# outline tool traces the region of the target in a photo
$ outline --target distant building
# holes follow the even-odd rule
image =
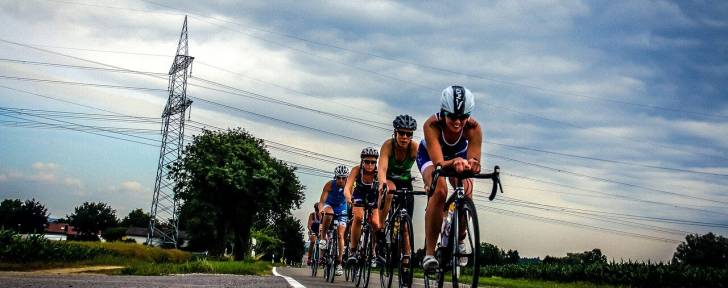
[[[44,237],[50,240],[63,241],[67,240],[68,236],[75,236],[77,233],[74,227],[69,225],[65,223],[48,223],[46,229],[45,227],[45,232]]]

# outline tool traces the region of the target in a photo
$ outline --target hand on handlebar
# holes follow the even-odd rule
[[[459,157],[452,159],[452,168],[458,173],[462,173],[463,171],[467,171],[471,169],[471,165],[470,165],[469,161],[466,160],[460,157]]]
[[[470,166],[470,171],[475,174],[481,173],[480,172],[481,168],[479,160],[474,158],[472,158],[468,160],[467,161]]]

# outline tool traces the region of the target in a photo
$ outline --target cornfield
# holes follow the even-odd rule
[[[657,263],[630,262],[582,265],[549,264],[527,265],[520,264],[486,266],[481,268],[481,275],[488,276],[497,276],[507,278],[518,278],[548,280],[564,282],[585,281],[601,284],[624,285],[646,287],[728,287],[728,269]]]

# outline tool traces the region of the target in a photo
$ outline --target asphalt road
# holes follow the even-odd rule
[[[305,287],[345,287],[350,288],[355,286],[353,282],[346,282],[344,276],[338,276],[334,279],[334,283],[329,283],[324,280],[323,275],[323,270],[319,270],[318,277],[311,277],[311,271],[309,267],[303,268],[279,267],[277,269],[279,274],[293,278]],[[379,279],[379,274],[372,272],[369,285],[370,288],[377,288],[381,287]],[[423,279],[416,279],[413,287],[417,287],[419,288],[424,287]],[[393,281],[397,281],[396,277]]]
[[[112,276],[100,274],[42,274],[30,272],[1,272],[0,277],[0,287],[6,288],[15,287],[53,287],[74,288],[121,287],[143,287],[147,288],[186,287],[194,288],[207,287],[245,287],[284,288],[289,287],[286,281],[281,277],[267,276],[227,275],[197,274],[190,274],[170,276]]]

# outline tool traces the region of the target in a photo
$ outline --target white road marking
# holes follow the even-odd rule
[[[304,286],[294,279],[290,277],[280,274],[276,271],[276,267],[273,267],[272,271],[274,276],[276,276],[284,278],[288,283],[291,287],[296,288],[307,288]]]

